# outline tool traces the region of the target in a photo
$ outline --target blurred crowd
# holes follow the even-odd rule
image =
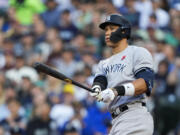
[[[90,96],[88,92],[78,87],[68,84],[44,74],[38,72],[32,67],[34,62],[41,62],[53,67],[67,76],[72,78],[78,82],[91,87],[98,61],[111,56],[111,49],[106,47],[104,40],[104,32],[97,27],[107,14],[114,13],[121,13],[132,23],[132,29],[131,40],[129,40],[129,44],[147,48],[152,54],[154,61],[155,78],[153,91],[147,102],[148,108],[153,115],[155,128],[154,135],[180,135],[180,38],[180,0],[0,0],[0,135],[103,135],[107,134],[111,127],[111,116],[107,109],[107,105],[101,102],[97,102]]]

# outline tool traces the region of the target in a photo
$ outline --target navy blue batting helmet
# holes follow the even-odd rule
[[[123,32],[124,30],[123,34],[125,35],[122,37],[127,37],[129,40],[131,31],[131,25],[130,23],[126,18],[119,14],[109,14],[111,15],[107,16],[105,21],[99,25],[100,28],[104,30],[107,25],[111,24],[118,25],[121,29]]]

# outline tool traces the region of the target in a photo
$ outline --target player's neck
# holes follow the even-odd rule
[[[113,55],[114,54],[116,54],[121,52],[126,49],[128,45],[127,40],[128,39],[123,39],[117,43],[116,47],[112,48]]]

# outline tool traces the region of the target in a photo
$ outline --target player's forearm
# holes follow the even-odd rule
[[[145,93],[147,90],[147,86],[145,80],[142,78],[138,78],[140,79],[137,79],[132,82],[124,84],[123,85],[112,88],[114,92],[115,96],[134,96]]]
[[[149,96],[151,92],[151,90],[153,86],[154,73],[152,69],[148,68],[144,68],[138,72],[135,76],[136,80],[132,81],[134,82],[124,84],[120,86],[116,86],[113,91],[114,91],[115,95],[126,96],[132,96],[141,94],[145,93]]]
[[[135,91],[134,95],[138,95],[146,92],[147,90],[147,86],[145,80],[141,78],[135,80],[131,83],[134,85]]]

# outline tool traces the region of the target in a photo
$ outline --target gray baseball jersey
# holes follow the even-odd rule
[[[126,49],[121,52],[111,56],[110,58],[103,60],[100,61],[98,65],[98,70],[97,68],[96,76],[100,75],[104,75],[106,76],[108,81],[108,86],[106,87],[110,88],[121,85],[125,83],[132,82],[134,79],[135,81],[135,74],[142,69],[147,67],[153,70],[153,60],[151,55],[145,48],[134,46],[128,46]],[[110,111],[115,110],[113,109],[123,104],[138,100],[142,100],[146,98],[145,94],[140,94],[142,95],[134,96],[118,96],[110,103],[109,108]]]

